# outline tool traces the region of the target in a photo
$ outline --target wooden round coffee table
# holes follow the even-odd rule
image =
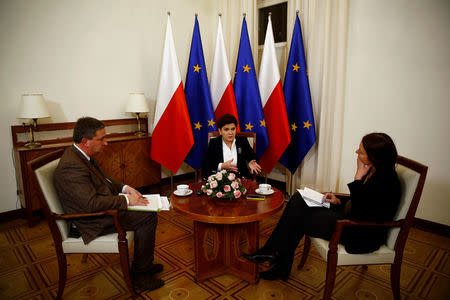
[[[196,280],[200,281],[226,273],[230,273],[251,283],[255,283],[259,280],[258,265],[248,261],[241,257],[240,242],[243,235],[247,242],[247,251],[251,253],[257,250],[259,241],[259,221],[277,212],[282,208],[284,201],[282,193],[276,189],[272,195],[266,196],[264,200],[248,200],[245,195],[238,199],[228,200],[212,198],[204,194],[196,195],[201,188],[202,183],[194,183],[189,186],[193,191],[192,195],[182,197],[171,194],[171,205],[176,212],[194,221],[194,243]],[[258,184],[249,180],[246,184],[248,190],[247,194],[254,194]]]

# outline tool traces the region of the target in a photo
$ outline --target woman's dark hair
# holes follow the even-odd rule
[[[394,143],[390,136],[384,133],[371,133],[366,135],[362,139],[362,143],[370,161],[374,166],[376,171],[385,172],[394,170],[397,158],[397,151]]]
[[[88,117],[83,117],[79,119],[78,119],[75,125],[73,133],[73,138],[74,142],[78,144],[81,143],[82,138],[92,139],[96,134],[96,130],[103,129],[105,126],[102,122],[94,118]]]
[[[217,127],[218,129],[222,129],[225,125],[233,123],[236,126],[236,128],[238,123],[236,118],[233,115],[229,114],[225,114],[221,116],[217,122]]]

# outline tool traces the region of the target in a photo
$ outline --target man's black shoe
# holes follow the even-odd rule
[[[271,254],[258,254],[258,252],[253,253],[255,254],[243,254],[243,257],[246,259],[255,263],[262,263],[266,261],[272,262],[275,260],[275,256]]]
[[[281,279],[286,282],[289,276],[289,272],[286,271],[280,268],[279,265],[275,264],[275,266],[268,270],[263,272],[260,272],[260,278],[267,280],[274,280]]]
[[[148,270],[144,271],[135,271],[132,266],[132,268],[131,273],[135,275],[145,274],[152,275],[156,274],[162,271],[163,269],[163,265],[158,263],[154,264],[152,264],[152,265]]]
[[[149,291],[157,289],[161,287],[165,284],[164,280],[157,278],[155,278],[147,274],[141,274],[137,275],[135,274],[132,279],[135,286],[143,290],[145,290]]]

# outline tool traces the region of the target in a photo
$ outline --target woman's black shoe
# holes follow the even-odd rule
[[[281,279],[286,282],[289,276],[289,272],[286,271],[282,269],[279,265],[275,264],[275,266],[268,270],[263,272],[260,272],[260,278],[267,280],[274,280]]]
[[[264,263],[262,262],[269,261],[271,264],[275,259],[275,255],[270,252],[265,250],[262,248],[251,254],[243,254],[243,257],[246,259],[255,263]]]

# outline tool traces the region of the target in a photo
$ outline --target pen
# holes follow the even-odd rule
[[[326,201],[328,197],[329,196],[325,196],[325,198],[323,199],[321,204],[323,205]],[[332,193],[332,191],[328,192],[331,193]]]

